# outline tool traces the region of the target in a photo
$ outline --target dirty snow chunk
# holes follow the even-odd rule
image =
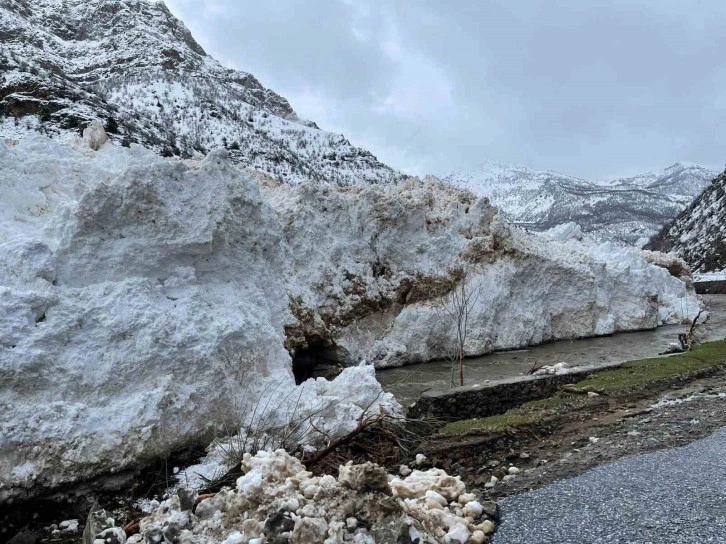
[[[415,460],[416,465],[420,465],[419,466],[426,462],[427,459],[425,455],[420,453],[416,455]]]
[[[388,491],[388,474],[383,468],[371,462],[355,465],[351,461],[344,465],[339,467],[339,473],[338,482],[343,485],[351,489],[359,489],[363,488],[367,489],[383,491]]]
[[[375,534],[399,535],[407,530],[412,539],[424,544],[467,542],[471,536],[469,522],[460,508],[448,508],[448,501],[467,494],[461,481],[435,469],[424,472],[415,471],[411,481],[397,483],[399,490],[406,486],[408,497],[392,494],[394,477],[390,486],[385,484],[390,478],[380,466],[371,463],[341,465],[339,480],[330,475],[319,477],[307,471],[300,461],[281,450],[245,456],[242,466],[246,480],[235,490],[224,488],[214,496],[201,501],[194,511],[179,512],[183,504],[176,495],[168,499],[140,522],[140,534],[131,537],[130,544],[142,544],[146,535],[159,534],[175,523],[194,536],[194,544],[240,543],[270,541],[274,535],[269,533],[271,525],[279,527],[280,512],[296,508],[297,514],[288,514],[286,532],[293,543],[324,542],[328,544],[351,542],[362,544],[376,544]],[[314,486],[319,490],[314,496],[302,495],[301,490]],[[474,503],[468,503],[470,509],[477,510]]]
[[[395,496],[403,498],[421,498],[425,497],[426,491],[431,490],[435,491],[441,495],[448,501],[454,501],[458,499],[459,495],[465,491],[465,485],[458,476],[454,477],[449,475],[443,470],[437,468],[433,468],[426,471],[414,470],[410,475],[403,479],[397,478],[393,478],[390,483],[391,488]]]
[[[96,536],[93,544],[125,544],[127,538],[125,533],[122,528],[118,527],[112,527],[106,529]]]
[[[445,498],[440,494],[432,490],[427,490],[425,493],[425,498],[433,501],[440,504],[442,506],[447,506],[448,502],[446,498]]]
[[[464,511],[467,513],[471,513],[475,518],[479,516],[483,513],[483,506],[477,501],[469,501],[464,506]]]
[[[461,543],[469,541],[470,533],[465,525],[457,524],[448,531],[446,535],[446,542],[456,542]]]
[[[68,520],[62,521],[59,525],[60,529],[65,532],[77,532],[79,528],[79,522],[76,518],[72,520]]]
[[[564,362],[560,362],[553,365],[546,365],[538,369],[533,373],[536,375],[561,375],[568,374],[571,370],[568,364]]]
[[[221,544],[243,544],[246,540],[243,536],[239,531],[235,531],[226,538]]]
[[[565,242],[572,239],[581,240],[583,236],[582,228],[576,223],[570,222],[561,224],[539,234],[540,235],[559,242]]]

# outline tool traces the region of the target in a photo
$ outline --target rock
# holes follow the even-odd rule
[[[530,458],[530,454],[529,454],[525,452],[521,452],[519,456],[519,458],[523,459],[527,459]]]
[[[500,514],[499,507],[497,503],[493,501],[486,501],[482,503],[483,513],[490,519],[498,523],[500,519]]]
[[[516,475],[512,474],[507,474],[502,480],[502,481],[507,482],[512,480],[516,478]]]
[[[420,466],[426,462],[427,460],[426,456],[420,453],[416,455],[415,460],[415,464],[419,466]]]
[[[599,394],[593,391],[588,391],[587,394],[588,398],[595,398],[600,396]]]
[[[90,148],[95,151],[98,151],[103,144],[109,140],[103,126],[99,121],[93,121],[83,131],[83,139]]]
[[[508,468],[508,473],[511,475],[516,475],[520,473],[521,472],[520,469],[514,466],[512,466]]]
[[[287,544],[289,541],[289,536],[282,536],[282,533],[290,533],[295,528],[295,523],[287,513],[279,512],[266,519],[264,526],[264,532],[267,539],[270,544]]]
[[[196,503],[198,497],[198,493],[195,490],[187,488],[181,488],[177,490],[177,495],[179,499],[180,510],[185,511],[191,511]]]
[[[597,437],[592,436],[590,437],[589,438],[589,442],[593,444],[595,444],[601,440]]]

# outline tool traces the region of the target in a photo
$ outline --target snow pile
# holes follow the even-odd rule
[[[583,237],[582,229],[577,223],[569,222],[554,227],[542,233],[542,235],[554,240],[565,242],[572,239],[581,241]]]
[[[206,456],[198,463],[183,469],[176,475],[176,487],[200,489],[232,468],[233,452],[253,448],[263,442],[267,448],[302,445],[308,450],[323,447],[326,440],[335,440],[354,431],[360,421],[375,417],[383,411],[392,419],[403,418],[402,408],[390,393],[382,392],[380,384],[376,379],[373,365],[362,365],[346,368],[332,382],[322,378],[306,381],[295,389],[280,388],[278,382],[269,386],[256,411],[246,414],[241,423],[242,429],[237,434],[214,441],[208,448]],[[239,396],[244,396],[247,392],[240,390]]]
[[[564,362],[560,362],[552,365],[546,365],[538,369],[533,373],[536,375],[562,375],[570,373],[571,371],[568,364]]]
[[[286,185],[261,181],[236,167],[223,150],[213,151],[203,160],[165,160],[140,147],[122,148],[93,139],[101,147],[95,152],[79,140],[71,147],[37,136],[12,145],[0,144],[0,361],[0,500],[112,471],[122,471],[223,430],[281,426],[314,413],[327,434],[345,433],[367,408],[396,411],[396,401],[382,394],[370,367],[351,368],[331,383],[320,379],[295,389],[289,353],[311,348],[324,349],[350,367],[364,360],[382,367],[447,356],[455,334],[453,324],[442,317],[438,304],[460,281],[482,291],[469,316],[468,355],[555,340],[647,328],[693,315],[699,308],[691,287],[635,250],[550,240],[506,227],[488,201],[430,179],[372,186]]]
[[[257,183],[229,162],[224,151],[214,152],[192,167],[164,160],[138,146],[127,149],[105,143],[96,153],[80,142],[71,148],[37,136],[10,146],[0,144],[0,288],[0,494],[0,500],[108,472],[121,470],[209,437],[208,433],[238,428],[255,408],[264,413],[264,424],[271,427],[288,422],[292,413],[329,403],[324,414],[326,431],[341,433],[354,424],[361,411],[382,393],[369,368],[352,369],[332,384],[319,380],[297,393],[283,336],[287,299],[279,219],[261,197]],[[398,405],[384,395],[372,405]],[[289,402],[270,402],[272,394]]]
[[[496,528],[474,495],[466,493],[462,482],[440,470],[414,471],[404,479],[390,477],[382,467],[371,463],[340,466],[338,479],[331,475],[313,476],[298,460],[282,450],[245,456],[242,466],[245,475],[237,480],[236,489],[226,489],[195,504],[186,493],[180,493],[161,503],[152,514],[140,522],[140,533],[129,538],[128,543],[157,542],[183,542],[198,544],[224,543],[233,544],[272,542],[310,543],[315,542],[331,544],[350,542],[364,544],[397,542],[402,536],[405,541],[425,543],[483,542]]]
[[[466,354],[477,355],[497,350],[519,348],[549,341],[610,334],[621,331],[651,329],[666,323],[678,323],[697,314],[699,305],[690,283],[674,275],[651,255],[634,248],[569,239],[569,234],[562,234],[566,241],[528,234],[506,225],[486,199],[477,199],[469,193],[457,191],[433,178],[380,186],[338,188],[316,185],[290,186],[267,182],[261,190],[281,218],[289,277],[298,278],[290,284],[292,318],[286,328],[288,347],[328,346],[331,358],[351,364],[363,358],[382,368],[448,357],[454,348],[454,324],[439,306],[463,276],[470,291],[481,291],[470,312]]]

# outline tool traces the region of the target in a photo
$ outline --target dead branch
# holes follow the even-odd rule
[[[303,460],[304,465],[309,469],[322,461],[326,457],[338,449],[338,448],[351,442],[362,433],[371,428],[382,423],[386,416],[383,412],[367,418],[361,418],[356,428],[351,432],[346,435],[332,441],[324,448],[318,451],[311,457]]]

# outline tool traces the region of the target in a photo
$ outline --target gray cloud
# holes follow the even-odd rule
[[[254,2],[233,0],[166,0],[208,51],[226,64],[254,73],[263,83],[287,97],[302,116],[315,120],[324,128],[345,133],[355,144],[368,148],[389,164],[415,173],[440,172],[473,167],[486,157],[591,178],[604,178],[662,168],[681,159],[717,167],[725,161],[726,64],[721,58],[726,47],[726,5],[719,0],[684,2],[672,0],[519,0],[442,0],[377,1],[335,0]]]

